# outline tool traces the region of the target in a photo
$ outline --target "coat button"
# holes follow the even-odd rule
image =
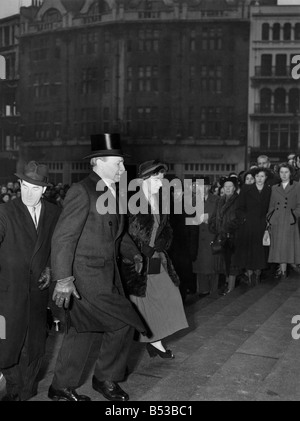
[[[109,226],[112,226],[113,225],[112,221],[109,221]]]

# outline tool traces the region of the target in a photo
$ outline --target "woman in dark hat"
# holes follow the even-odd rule
[[[148,337],[140,337],[140,342],[146,342],[148,352],[151,357],[159,356],[163,358],[174,358],[172,351],[165,348],[162,341],[166,337],[188,326],[179,289],[180,282],[167,252],[172,240],[172,231],[167,213],[160,212],[159,191],[162,186],[162,181],[167,170],[167,165],[157,160],[153,160],[142,163],[139,168],[138,176],[140,180],[142,193],[147,202],[147,213],[129,214],[129,233],[140,251],[144,258],[144,270],[141,276],[125,276],[125,280],[127,291],[146,323],[149,329]]]
[[[266,226],[266,216],[269,204],[271,192],[271,187],[266,183],[269,172],[267,168],[259,168],[251,170],[255,178],[255,184],[245,185],[242,188],[238,200],[237,213],[240,223],[237,234],[235,260],[235,264],[241,268],[246,269],[247,275],[247,284],[253,286],[257,285],[260,281],[261,270],[267,268],[268,248],[263,246],[262,240]]]
[[[235,242],[235,235],[238,225],[238,221],[236,215],[237,201],[238,197],[237,190],[238,186],[237,177],[229,177],[224,179],[223,178],[221,185],[224,190],[224,194],[220,199],[212,216],[209,221],[209,226],[211,231],[219,236],[223,244],[219,271],[222,272],[222,262],[225,266],[224,271],[226,275],[226,282],[227,286],[223,294],[229,294],[235,287],[235,280],[238,273],[238,268],[233,265],[233,258],[235,250],[234,244]]]

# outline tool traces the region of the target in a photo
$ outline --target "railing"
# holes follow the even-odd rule
[[[256,103],[255,106],[254,110],[255,114],[290,114],[294,115],[295,114],[295,110],[288,104],[266,104]]]
[[[256,66],[255,69],[255,77],[263,77],[268,78],[272,77],[281,78],[292,78],[292,77],[291,73],[292,69],[290,66],[282,67],[275,66],[269,67]]]

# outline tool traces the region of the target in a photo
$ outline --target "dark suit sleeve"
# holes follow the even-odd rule
[[[120,246],[120,252],[121,256],[133,261],[133,257],[138,254],[141,254],[134,242],[128,233],[125,233],[122,238]]]
[[[77,243],[87,218],[89,211],[89,198],[87,193],[83,186],[79,184],[71,186],[64,201],[64,207],[57,224],[52,239],[51,266],[53,273],[53,280],[63,279],[73,275],[72,268]]]

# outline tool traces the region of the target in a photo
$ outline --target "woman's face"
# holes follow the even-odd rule
[[[279,174],[282,181],[282,182],[286,182],[290,180],[291,173],[290,172],[289,168],[283,167],[279,169],[281,170],[280,171]]]
[[[4,203],[5,201],[5,203],[8,202],[10,200],[10,196],[7,194],[5,194],[2,199]]]
[[[247,174],[246,178],[245,179],[245,184],[249,185],[254,183],[255,181],[254,176],[253,178],[252,174]]]
[[[266,174],[262,171],[258,173],[255,176],[255,181],[257,185],[264,185],[264,184],[266,180]]]
[[[230,181],[226,181],[224,184],[223,189],[224,187],[224,194],[227,196],[232,196],[235,191],[236,190],[234,184]]]
[[[148,187],[149,190],[150,188],[150,193],[152,194],[156,194],[162,186],[162,181],[164,177],[164,175],[163,173],[159,173],[159,174],[151,176],[151,177],[147,179]]]
[[[6,186],[2,186],[1,189],[1,194],[3,194],[7,193],[7,187]]]

